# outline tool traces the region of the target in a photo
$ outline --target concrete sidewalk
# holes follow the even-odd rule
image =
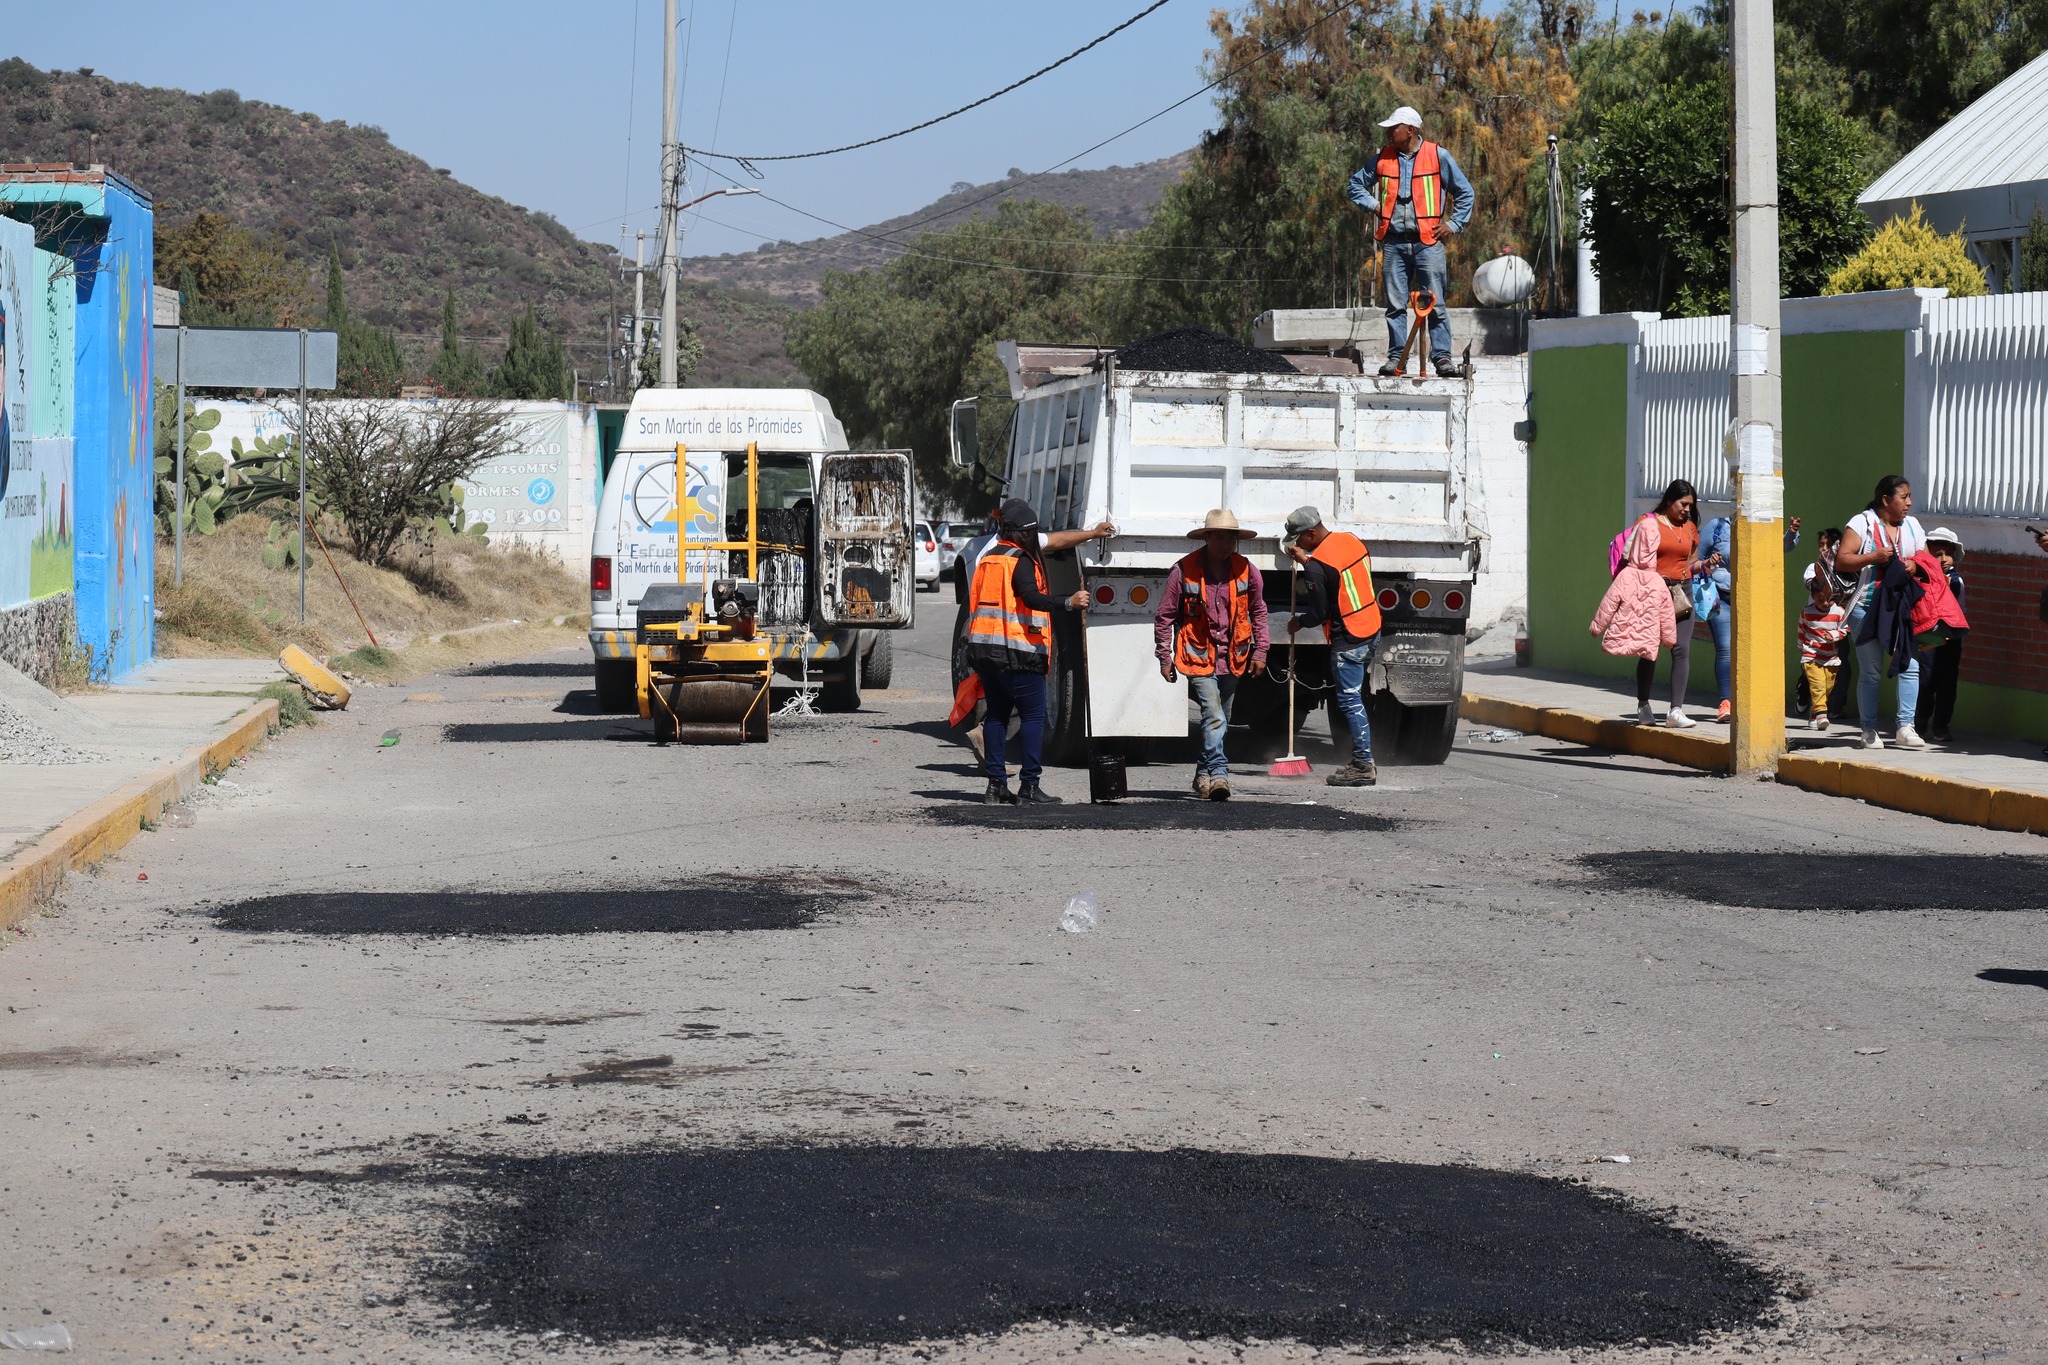
[[[149,821],[261,740],[277,720],[276,702],[254,696],[261,687],[285,676],[273,660],[156,660],[116,684],[59,699],[10,669],[0,676],[0,928],[13,923],[53,889],[66,869],[81,867],[118,847]]]
[[[2048,764],[2039,745],[1961,734],[1955,743],[1922,751],[1862,750],[1854,726],[1815,732],[1804,719],[1787,720],[1789,752],[1777,771],[1779,782],[1962,823],[2048,834]],[[1488,660],[1468,666],[1463,716],[1474,725],[1496,725],[1712,770],[1725,770],[1729,760],[1728,728],[1687,708],[1698,724],[1689,730],[1637,725],[1633,681],[1513,667],[1511,660]],[[1661,676],[1652,704],[1660,718],[1665,714]]]

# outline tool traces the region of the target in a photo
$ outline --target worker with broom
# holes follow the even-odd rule
[[[1200,711],[1203,737],[1192,788],[1197,799],[1228,800],[1231,791],[1224,744],[1239,679],[1263,673],[1269,648],[1269,628],[1261,572],[1237,551],[1240,542],[1255,538],[1255,532],[1241,528],[1230,510],[1210,510],[1202,526],[1187,533],[1203,546],[1182,558],[1171,570],[1154,617],[1155,650],[1163,677],[1170,683],[1185,675]]]
[[[1306,505],[1287,515],[1281,548],[1306,570],[1309,603],[1287,621],[1289,637],[1322,624],[1328,640],[1337,707],[1350,730],[1352,762],[1329,775],[1327,785],[1339,787],[1368,787],[1377,784],[1364,687],[1381,628],[1381,614],[1371,578],[1369,553],[1362,541],[1347,532],[1331,532],[1322,525],[1319,509]]]

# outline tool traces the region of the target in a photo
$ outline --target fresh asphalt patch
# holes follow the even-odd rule
[[[886,1147],[776,1147],[738,1150],[569,1154],[487,1161],[472,1169],[475,1197],[460,1203],[450,1251],[425,1271],[460,1324],[525,1333],[740,1344],[779,1342],[855,1347],[994,1334],[1027,1323],[1066,1323],[1179,1337],[1277,1340],[1381,1350],[1454,1341],[1469,1350],[1690,1343],[1770,1321],[1780,1287],[1753,1262],[1622,1200],[1567,1181],[1467,1167],[1215,1152]]]
[[[1262,831],[1391,831],[1399,822],[1389,817],[1351,810],[1321,802],[1242,799],[1220,802],[1181,798],[1158,800],[1136,799],[1100,804],[1072,800],[1059,805],[989,806],[973,801],[937,804],[924,808],[928,819],[949,826],[1043,830],[1251,832]]]
[[[1731,852],[1716,849],[1711,852],[1671,850],[1586,854],[1576,860],[1601,888],[1618,892],[1648,892],[1737,908],[1789,910],[1890,911],[1937,909],[2000,911],[2048,908],[2048,860],[2008,855],[1788,852]]]
[[[236,931],[328,935],[392,934],[442,936],[619,933],[697,933],[800,928],[826,913],[872,899],[868,894],[851,888],[768,876],[713,878],[655,888],[542,890],[510,892],[322,892],[273,895],[223,905],[212,911],[218,928]]]
[[[511,743],[624,740],[647,742],[653,739],[652,726],[635,718],[618,718],[552,721],[468,722],[444,725],[441,736],[444,741],[458,743]]]
[[[452,670],[450,676],[465,677],[568,677],[588,679],[593,676],[593,664],[587,659],[580,662],[543,661],[537,660],[496,663]]]

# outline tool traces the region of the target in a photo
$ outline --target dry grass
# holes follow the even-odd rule
[[[398,656],[394,662],[364,653],[362,673],[391,679],[565,643],[580,637],[589,605],[583,577],[537,551],[489,546],[469,537],[442,538],[429,551],[409,546],[399,555],[400,571],[371,568],[348,555],[331,529],[326,533],[334,561],[382,647]],[[307,576],[307,621],[298,622],[298,570],[266,568],[261,558],[268,518],[252,514],[233,519],[212,535],[186,538],[184,585],[171,584],[172,548],[161,542],[157,556],[158,653],[171,657],[271,656],[293,642],[322,658],[357,650],[370,642],[316,542],[312,547]],[[515,621],[526,623],[441,640],[443,633]],[[565,626],[549,626],[551,617],[575,617]]]

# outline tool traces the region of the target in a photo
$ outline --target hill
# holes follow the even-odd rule
[[[409,359],[421,369],[438,343],[443,294],[455,290],[463,334],[494,362],[514,319],[532,305],[586,377],[604,371],[613,310],[630,309],[631,291],[612,248],[580,238],[551,216],[482,192],[392,144],[383,130],[240,98],[232,89],[203,94],[115,81],[89,71],[45,72],[13,57],[0,62],[0,160],[106,164],[153,196],[160,226],[179,226],[203,210],[277,237],[319,284],[330,245],[339,247],[351,310],[366,321],[396,330]],[[681,304],[706,344],[706,357],[691,382],[702,386],[800,383],[800,374],[783,350],[782,324],[792,309],[814,302],[825,270],[871,266],[895,254],[874,236],[907,241],[918,231],[988,214],[1002,197],[1035,197],[1087,208],[1104,232],[1139,227],[1186,160],[1180,157],[1136,167],[1068,173],[1033,181],[1018,173],[988,186],[961,185],[930,206],[857,232],[803,243],[776,242],[749,253],[686,259]]]
[[[1190,153],[1129,167],[1069,171],[1037,179],[1013,169],[1005,180],[979,185],[959,183],[946,195],[919,210],[856,231],[799,243],[767,243],[751,252],[684,258],[682,266],[685,279],[759,291],[796,305],[815,303],[823,276],[829,270],[854,270],[879,264],[898,254],[889,243],[907,243],[922,231],[935,230],[990,216],[1004,199],[1034,199],[1087,210],[1097,230],[1106,234],[1126,232],[1144,226],[1166,188],[1186,171]]]

